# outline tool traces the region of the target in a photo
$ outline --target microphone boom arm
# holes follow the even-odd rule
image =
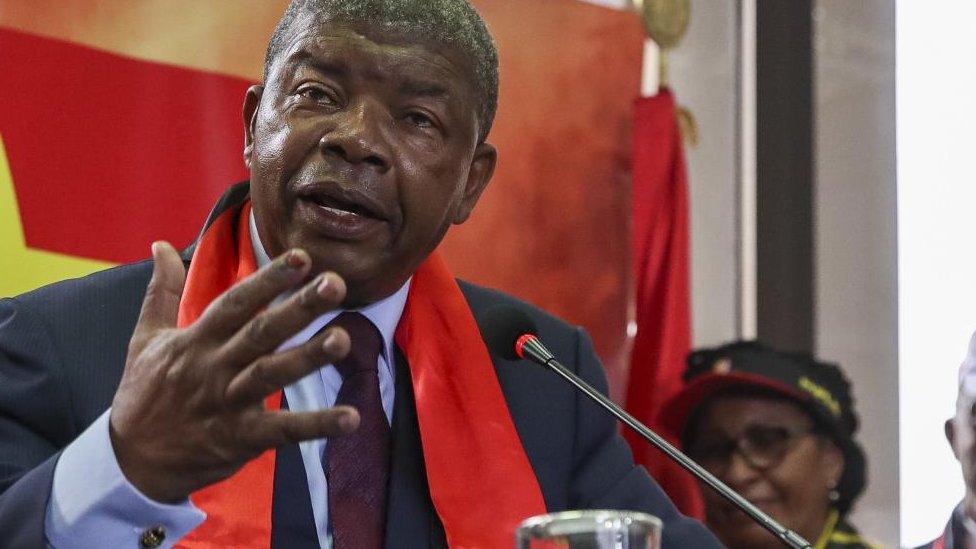
[[[810,549],[811,545],[801,536],[780,524],[767,514],[751,503],[656,433],[625,411],[621,407],[580,378],[556,360],[554,356],[537,337],[526,334],[519,338],[516,346],[519,355],[539,364],[550,368],[593,400],[677,463],[745,513],[788,546],[794,549]]]

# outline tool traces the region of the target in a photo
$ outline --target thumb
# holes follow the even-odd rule
[[[176,327],[180,301],[186,276],[183,262],[178,252],[168,242],[158,241],[152,244],[153,265],[153,273],[148,285],[140,314],[132,341],[142,341],[157,330]]]

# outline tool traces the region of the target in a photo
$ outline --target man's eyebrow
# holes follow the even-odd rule
[[[323,59],[310,53],[306,49],[302,48],[289,55],[285,61],[285,66],[294,68],[303,67],[308,67],[324,74],[339,76],[346,74],[349,68],[343,62],[331,59]]]
[[[397,87],[398,94],[402,96],[421,97],[428,97],[438,99],[448,99],[451,95],[451,91],[449,87],[439,82],[433,81],[409,80],[403,80]]]

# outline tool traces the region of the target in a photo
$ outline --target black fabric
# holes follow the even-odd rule
[[[386,549],[438,549],[447,547],[445,533],[430,497],[421,443],[410,371],[401,349],[395,348],[395,394],[392,424],[393,439],[389,496],[387,507],[386,542]]]
[[[785,352],[774,349],[755,341],[739,341],[714,348],[694,350],[688,357],[686,370],[683,375],[684,381],[689,382],[709,376],[742,373],[752,374],[780,384],[801,395],[806,396],[813,414],[839,436],[851,437],[858,427],[858,417],[854,409],[854,404],[849,381],[837,365],[816,360],[810,354]]]
[[[150,262],[139,262],[53,285],[13,298],[0,300],[0,546],[10,546],[10,539],[29,539],[27,547],[43,547],[43,520],[54,469],[52,458],[109,407],[120,378],[127,348],[151,272]],[[698,523],[680,515],[644,469],[636,466],[614,420],[557,376],[526,362],[494,359],[495,370],[518,433],[536,475],[549,511],[584,508],[615,508],[648,512],[664,520],[664,547],[719,547],[718,542]],[[412,397],[402,363],[398,360],[397,390],[386,546],[409,547],[416,539],[418,547],[443,546],[443,533],[430,504]],[[480,320],[489,308],[500,303],[523,309],[539,327],[539,335],[568,367],[604,393],[608,390],[605,376],[587,334],[534,307],[500,293],[460,281],[461,288],[476,319]]]
[[[272,504],[272,524],[271,547],[275,549],[316,549],[320,547],[309,493],[307,476],[298,444],[289,444],[276,449]],[[287,399],[282,392],[281,401],[281,410],[289,410]]]
[[[7,549],[34,549],[45,547],[44,539],[44,520],[52,486],[54,470],[60,453],[52,456],[26,473],[0,496],[0,547]]]

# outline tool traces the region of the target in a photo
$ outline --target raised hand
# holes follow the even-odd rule
[[[175,327],[185,276],[184,264],[175,249],[166,242],[153,244],[154,270],[130,344],[124,372],[112,404],[110,420],[112,444],[120,466],[127,479],[145,495],[159,502],[180,502],[195,490],[226,478],[268,448],[309,439],[337,436],[353,431],[360,424],[356,409],[341,406],[312,412],[266,411],[262,399],[318,368],[341,359],[349,352],[349,336],[340,328],[329,329],[295,348],[275,353],[278,346],[323,313],[340,306],[346,291],[344,281],[335,273],[322,273],[277,305],[268,306],[277,296],[292,289],[308,276],[311,263],[306,251],[290,250],[213,301],[195,324],[183,330]]]

